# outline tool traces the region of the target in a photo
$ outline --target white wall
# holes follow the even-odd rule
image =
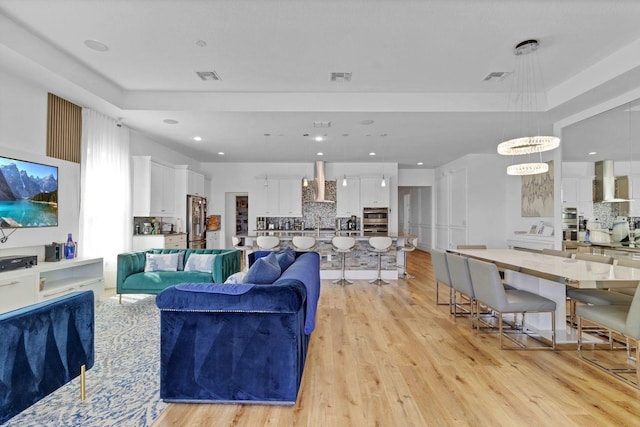
[[[78,237],[80,180],[80,168],[79,164],[46,157],[47,89],[36,85],[0,70],[0,133],[0,155],[17,159],[58,166],[59,196],[58,227],[16,229],[6,243],[0,243],[0,256],[19,255],[37,255],[41,261],[44,256],[44,244],[66,241],[68,232]]]

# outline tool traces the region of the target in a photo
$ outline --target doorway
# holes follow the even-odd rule
[[[224,247],[229,248],[233,247],[232,237],[241,234],[247,234],[249,231],[248,215],[249,209],[249,200],[248,193],[244,192],[240,193],[225,193],[225,213],[224,226],[222,230],[222,239],[224,242]]]
[[[430,251],[432,247],[432,187],[427,186],[423,187],[398,187],[398,197],[399,229],[403,233],[410,234],[418,236],[418,249],[425,251]]]

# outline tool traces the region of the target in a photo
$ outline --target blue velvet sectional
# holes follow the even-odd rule
[[[117,273],[116,290],[118,294],[156,294],[168,287],[185,282],[223,282],[231,275],[240,270],[241,252],[234,249],[149,249],[142,251],[138,251],[119,254],[117,260]],[[159,254],[168,254],[177,253],[182,256],[184,266],[191,254],[212,254],[216,255],[213,265],[213,271],[210,273],[194,271],[163,271],[145,272],[146,253]]]
[[[320,292],[320,259],[317,252],[296,253],[296,259],[273,284],[213,284],[191,283],[170,287],[158,294],[155,301],[161,311],[161,398],[170,402],[200,402],[295,405],[303,373],[310,337],[315,325],[315,314]],[[253,253],[250,261],[267,255],[266,250]]]
[[[94,365],[94,296],[92,290],[73,293],[8,312],[0,314],[0,425],[81,374],[81,368],[84,364],[86,371]]]

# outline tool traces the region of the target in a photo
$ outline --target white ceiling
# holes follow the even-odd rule
[[[640,0],[441,0],[437,1],[395,0],[100,0],[0,0],[0,68],[39,80],[50,92],[122,119],[123,124],[201,161],[245,161],[312,162],[320,150],[326,162],[397,162],[401,168],[414,168],[419,160],[430,169],[468,153],[494,153],[497,142],[514,118],[514,113],[506,113],[511,77],[501,82],[483,82],[483,78],[491,71],[514,71],[515,60],[512,50],[517,42],[531,38],[540,40],[539,60],[547,91],[548,112],[541,114],[542,131],[551,132],[553,123],[570,124],[614,98],[622,99],[640,90]],[[582,144],[589,135],[576,132],[562,144],[565,160],[586,160]],[[108,45],[108,52],[91,51],[83,43],[90,38]],[[352,82],[330,82],[330,72],[352,72]],[[216,71],[222,81],[200,81],[195,71]],[[314,128],[313,121],[331,121],[330,128]],[[312,140],[318,134],[327,135],[324,142]],[[191,140],[194,134],[204,137],[202,143]],[[180,121],[175,125],[165,124],[164,118]]]

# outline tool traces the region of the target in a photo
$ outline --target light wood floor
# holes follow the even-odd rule
[[[290,407],[201,404],[170,404],[153,426],[363,426],[521,426],[569,426],[640,425],[640,391],[590,367],[578,358],[575,350],[559,351],[499,351],[497,336],[488,334],[475,335],[467,319],[453,320],[446,306],[435,306],[435,288],[429,253],[414,251],[409,258],[409,271],[416,275],[415,279],[394,281],[390,286],[377,287],[360,280],[348,287],[339,287],[323,280],[317,316],[317,327],[312,337],[297,405]],[[441,300],[446,299],[446,290],[441,288]]]

